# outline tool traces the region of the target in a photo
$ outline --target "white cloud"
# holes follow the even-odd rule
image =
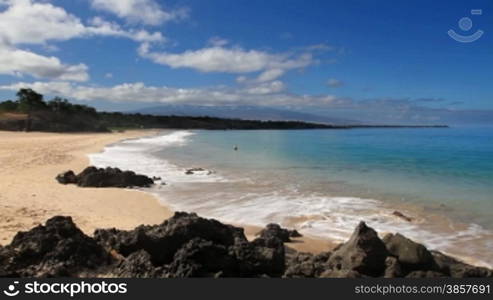
[[[50,41],[62,41],[74,38],[93,36],[98,35],[105,36],[126,37],[141,42],[156,42],[165,40],[159,32],[152,33],[142,30],[124,30],[117,24],[104,21],[102,18],[92,18],[90,26],[84,25],[79,18],[66,12],[63,8],[55,6],[49,3],[40,3],[29,0],[10,0],[5,10],[0,13],[0,37],[4,40],[12,44],[44,44]]]
[[[343,86],[344,84],[343,82],[339,80],[334,78],[330,78],[329,80],[328,78],[327,84],[329,87],[336,88]]]
[[[284,90],[285,90],[285,86],[283,82],[281,81],[274,81],[270,82],[262,83],[258,85],[254,85],[246,88],[245,91],[250,94],[257,94],[261,95],[272,94],[278,93]]]
[[[245,50],[238,47],[232,48],[228,48],[221,46],[214,46],[196,50],[190,50],[177,54],[165,52],[152,52],[149,44],[143,44],[139,49],[139,53],[142,57],[147,58],[156,63],[169,66],[172,68],[191,68],[203,72],[249,73],[256,72],[263,72],[258,79],[259,82],[271,81],[276,79],[290,69],[297,69],[306,67],[314,63],[313,57],[310,53],[306,53],[296,56],[289,54],[272,54],[267,52],[255,50]]]
[[[165,11],[155,0],[91,0],[92,8],[112,13],[133,23],[141,23],[149,25],[158,25],[168,21],[186,18],[188,14],[187,10],[183,9]]]
[[[269,69],[271,70],[266,70],[266,71],[260,74],[256,80],[258,82],[266,82],[274,80],[278,78],[284,74],[285,72],[285,70],[281,69]]]
[[[0,74],[19,76],[27,74],[37,78],[43,78],[61,80],[84,81],[88,80],[88,67],[84,64],[71,65],[63,63],[57,58],[52,56],[49,57],[34,53],[30,50],[20,49],[19,45],[26,44],[41,44],[45,50],[57,50],[56,46],[47,43],[51,41],[63,41],[78,37],[101,36],[110,36],[128,38],[140,42],[161,42],[165,40],[160,32],[151,33],[144,30],[124,30],[118,24],[109,22],[97,17],[90,20],[89,25],[84,25],[79,18],[66,12],[63,8],[55,6],[46,2],[35,2],[31,0],[6,0],[1,2],[0,11]]]
[[[322,95],[318,96],[306,95],[299,95],[282,92],[283,84],[278,82],[271,85],[264,85],[265,90],[253,90],[250,88],[242,89],[233,89],[225,87],[203,88],[192,88],[186,89],[161,86],[147,86],[143,83],[127,83],[109,87],[99,87],[79,85],[73,83],[63,82],[44,82],[24,83],[20,82],[15,84],[0,86],[0,90],[8,90],[15,91],[20,88],[29,87],[43,94],[58,95],[65,97],[84,101],[97,100],[104,100],[120,102],[145,102],[168,103],[201,104],[211,104],[215,105],[228,104],[241,104],[273,106],[299,105],[304,107],[309,106],[328,105],[336,101],[336,97],[329,95]]]
[[[39,55],[29,51],[17,49],[0,43],[0,74],[4,74],[16,76],[20,76],[27,74],[37,78],[47,78],[61,80],[84,81],[88,80],[89,76],[87,72],[88,68],[85,64],[71,65],[62,64],[59,59],[55,57],[50,57]]]

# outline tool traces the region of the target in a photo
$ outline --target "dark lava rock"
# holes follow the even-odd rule
[[[163,273],[162,269],[156,267],[152,264],[151,260],[151,256],[144,250],[140,250],[131,254],[127,257],[117,266],[113,272],[116,277],[123,278],[156,278],[163,277]]]
[[[228,225],[223,224],[215,220],[204,219],[199,217],[195,214],[176,212],[174,216],[159,225],[149,226],[140,226],[133,230],[129,231],[125,231],[113,229],[105,230],[97,230],[94,235],[94,238],[108,249],[114,249],[121,254],[127,256],[133,252],[140,250],[145,250],[151,255],[153,262],[157,265],[170,263],[173,259],[175,253],[180,248],[194,238],[199,238],[219,244],[229,246],[233,245],[236,239],[247,241],[243,233],[243,229]]]
[[[61,173],[57,175],[56,180],[61,184],[76,184],[77,182],[77,178],[74,172],[70,170]]]
[[[207,175],[211,175],[212,173],[212,171],[209,171],[203,168],[190,168],[192,169],[187,169],[185,173],[187,175],[194,175],[196,173],[205,173],[205,171]]]
[[[409,270],[429,270],[433,267],[434,263],[433,257],[431,253],[426,249],[426,247],[407,238],[398,233],[396,234],[389,234],[385,236],[383,240],[390,254],[398,258],[399,263],[405,268]]]
[[[393,215],[408,222],[412,222],[414,220],[410,217],[409,217],[398,211],[395,211],[391,214]]]
[[[432,254],[437,267],[439,271],[446,274],[451,277],[460,278],[493,278],[493,271],[489,269],[481,267],[472,266],[464,263],[456,259],[441,253],[437,251],[431,251]]]
[[[366,226],[365,222],[361,222],[356,228],[349,241],[345,243],[333,252],[329,260],[329,265],[332,270],[352,270],[364,275],[375,276],[379,276],[383,275],[385,268],[385,262],[388,252],[385,245],[372,228]]]
[[[14,273],[24,277],[55,277],[76,276],[81,271],[88,269],[96,269],[108,263],[110,259],[106,251],[91,238],[87,236],[78,229],[70,217],[62,217],[58,216],[48,220],[45,226],[40,225],[26,232],[19,232],[14,238],[11,244],[5,247],[4,255],[0,260],[7,264],[2,264],[7,273]]]
[[[287,259],[286,266],[286,270],[283,277],[288,278],[309,278],[320,277],[322,273],[329,269],[328,260],[332,252],[326,252],[315,255],[307,253],[299,253],[295,252],[292,256]]]
[[[268,224],[265,228],[261,230],[258,234],[261,238],[268,239],[275,237],[279,239],[283,242],[291,242],[291,237],[301,237],[301,234],[299,233],[295,230],[290,230],[282,228],[280,225],[276,224]]]
[[[230,253],[227,246],[213,243],[213,242],[204,240],[200,238],[196,238],[191,240],[175,253],[173,261],[168,267],[168,277],[177,277],[181,278],[188,277],[227,277],[238,276],[238,262],[234,254]]]
[[[150,178],[144,175],[139,175],[132,171],[122,171],[117,168],[104,168],[88,167],[77,175],[77,185],[83,187],[117,187],[121,188],[134,187],[149,187],[154,184],[154,181]]]

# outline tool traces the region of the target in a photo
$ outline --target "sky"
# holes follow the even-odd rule
[[[363,121],[377,119],[387,123],[493,123],[493,0],[464,1],[342,0],[338,1],[316,0],[58,0],[0,0],[0,99],[14,99],[16,89],[29,86],[49,98],[57,95],[104,110],[126,111],[163,104],[266,106]],[[477,40],[465,44],[448,36],[449,29],[466,37],[483,32]]]

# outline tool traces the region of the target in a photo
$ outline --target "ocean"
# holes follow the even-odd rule
[[[364,221],[381,233],[399,232],[430,247],[487,266],[493,266],[493,128],[466,127],[462,128],[421,128],[328,130],[198,131],[164,131],[159,135],[133,140],[128,140],[109,146],[101,153],[90,155],[93,165],[119,167],[152,176],[161,176],[167,185],[159,185],[148,191],[157,195],[162,203],[176,210],[190,211],[226,222],[262,226],[272,222],[296,229],[304,234],[340,241],[346,240],[360,221]],[[185,175],[186,169],[196,167],[209,170],[192,175]],[[411,222],[394,215],[395,210],[410,218]]]

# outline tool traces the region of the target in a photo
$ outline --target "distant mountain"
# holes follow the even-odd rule
[[[306,113],[292,111],[267,107],[249,106],[210,106],[188,105],[162,105],[160,106],[150,107],[130,112],[137,113],[154,115],[159,116],[169,115],[182,116],[206,116],[222,118],[242,119],[246,120],[279,121],[298,121],[336,125],[357,125],[362,123],[357,121],[337,118],[329,117]]]

